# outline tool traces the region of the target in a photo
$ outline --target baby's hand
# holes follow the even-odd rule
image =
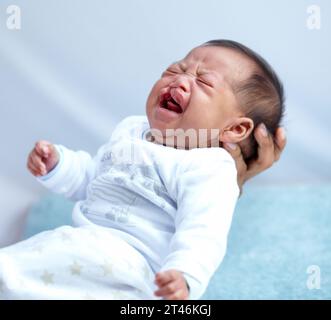
[[[156,296],[161,296],[168,300],[181,300],[188,299],[189,295],[189,290],[185,279],[181,272],[173,269],[157,273],[155,278],[155,282],[159,288],[158,290],[154,292]]]
[[[35,176],[41,176],[45,175],[49,172],[55,167],[59,160],[59,155],[54,145],[49,142],[41,140],[36,143],[34,149],[30,152],[27,163],[27,166],[30,172]]]

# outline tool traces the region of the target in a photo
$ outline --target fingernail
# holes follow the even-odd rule
[[[286,137],[286,134],[285,129],[282,128],[280,132],[280,137],[283,141]]]
[[[232,143],[226,143],[226,147],[227,145],[230,149],[235,150],[237,146],[236,144]]]
[[[268,136],[268,134],[265,124],[261,123],[263,124],[260,124],[260,130],[263,136],[266,137]]]

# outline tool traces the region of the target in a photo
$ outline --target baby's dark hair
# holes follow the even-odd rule
[[[284,91],[283,86],[276,73],[267,61],[255,52],[242,44],[235,41],[219,39],[209,41],[203,44],[205,46],[216,46],[233,49],[249,58],[256,64],[258,68],[252,72],[250,76],[246,79],[241,81],[236,81],[232,86],[239,103],[246,116],[253,120],[255,129],[260,123],[264,123],[271,136],[275,139],[275,133],[281,122],[284,112]],[[246,162],[252,159],[257,159],[257,154],[258,146],[253,133],[240,145],[243,156]]]

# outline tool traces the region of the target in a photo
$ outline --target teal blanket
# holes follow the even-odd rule
[[[222,264],[213,277],[202,299],[331,299],[331,184],[321,186],[262,187],[246,188],[237,205],[229,237],[227,253]],[[25,233],[25,238],[44,230],[71,223],[70,213],[73,204],[59,196],[50,194],[41,199],[39,203],[32,207],[27,222]]]

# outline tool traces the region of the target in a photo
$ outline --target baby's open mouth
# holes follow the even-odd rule
[[[183,110],[179,103],[174,100],[170,93],[165,93],[165,94],[161,96],[160,103],[160,107],[164,108],[171,111],[178,113],[182,113],[183,111]]]

